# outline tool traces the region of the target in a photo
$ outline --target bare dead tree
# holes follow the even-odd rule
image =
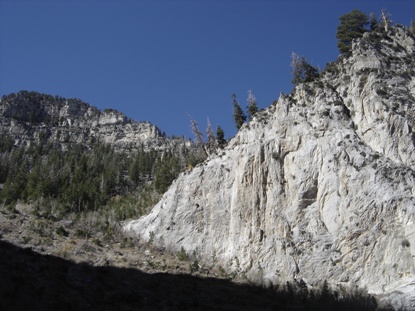
[[[390,18],[391,15],[384,9],[382,9],[381,14],[381,24],[384,28],[385,32],[387,32],[389,27],[392,23],[392,20]]]
[[[207,120],[207,129],[206,131],[207,135],[207,139],[206,148],[209,154],[211,154],[215,152],[217,145],[217,143],[216,138],[211,125],[209,118]]]
[[[189,116],[190,118],[191,126],[191,130],[193,134],[195,137],[195,142],[198,149],[198,157],[201,159],[205,159],[207,155],[207,152],[205,148],[204,137],[202,132],[201,132],[197,123],[191,116]]]

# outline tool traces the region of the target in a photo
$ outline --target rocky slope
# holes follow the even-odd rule
[[[164,149],[172,147],[173,142],[165,138],[157,127],[147,122],[137,122],[128,118],[122,113],[113,109],[106,109],[102,111],[77,99],[67,99],[33,92],[21,91],[20,93],[3,96],[0,102],[0,132],[6,133],[14,137],[16,145],[28,145],[32,143],[52,141],[58,142],[63,149],[67,148],[73,143],[90,144],[94,139],[105,143],[109,143],[118,149],[126,151],[133,150],[143,146],[147,149]]]
[[[176,256],[167,252],[162,252],[149,243],[140,245],[134,238],[125,237],[115,225],[109,238],[103,230],[96,234],[85,223],[69,218],[60,220],[43,218],[37,214],[31,205],[18,204],[12,209],[0,209],[0,310],[7,310],[201,310],[351,310],[377,310],[375,300],[361,290],[342,294],[342,299],[338,299],[339,295],[328,291],[323,287],[308,291],[299,283],[267,289],[248,284],[235,275],[228,275],[218,267],[204,267],[186,256]],[[94,222],[94,216],[87,221]]]
[[[415,145],[415,66],[415,40],[403,27],[393,27],[386,33],[368,33],[353,44],[352,54],[328,65],[326,71],[316,81],[297,86],[290,95],[281,95],[277,102],[255,116],[252,121],[242,127],[223,152],[180,176],[173,184],[149,215],[125,224],[124,229],[169,250],[178,251],[182,248],[203,262],[212,262],[222,265],[228,272],[235,272],[258,284],[274,284],[301,278],[310,286],[326,280],[334,286],[358,285],[398,308],[415,309]]]

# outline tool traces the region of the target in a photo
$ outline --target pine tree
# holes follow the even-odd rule
[[[378,26],[378,21],[374,13],[371,13],[370,16],[370,30],[373,31],[377,30],[377,29],[379,25]]]
[[[129,173],[129,179],[136,185],[138,184],[140,177],[140,170],[139,166],[140,160],[138,154],[136,156],[131,162],[128,173]],[[101,187],[99,187],[103,189],[103,182]],[[103,177],[102,178],[103,180]]]
[[[225,136],[223,129],[218,125],[217,127],[216,134],[216,139],[219,147],[222,148],[224,147],[226,143]]]
[[[180,162],[178,158],[168,152],[158,159],[156,163],[155,176],[155,186],[156,190],[160,193],[164,193],[166,191],[173,181],[179,175],[180,171]]]
[[[27,195],[28,193],[28,198],[31,199],[35,200],[40,198],[45,195],[42,192],[42,188],[43,182],[47,179],[42,176],[43,167],[40,158],[36,158],[34,162],[33,166],[28,177],[28,181],[26,187]]]
[[[4,203],[7,205],[12,203],[20,199],[25,200],[26,193],[27,175],[27,171],[23,163],[13,174],[13,175],[9,173],[9,175],[6,180],[3,190],[1,193],[2,199],[4,199]]]
[[[235,94],[233,94],[232,97],[232,99],[234,110],[233,116],[236,127],[239,130],[242,126],[246,120],[247,117],[246,116],[240,106],[238,102]]]
[[[317,78],[319,74],[317,69],[308,63],[304,57],[300,56],[294,52],[292,52],[292,59],[291,63],[293,79],[292,82],[295,86],[301,83],[310,82]]]
[[[251,120],[254,114],[258,112],[258,107],[256,101],[256,99],[253,94],[251,90],[248,91],[248,96],[247,101],[248,103],[247,108],[247,112],[249,119],[250,120]]]
[[[360,38],[367,31],[365,27],[368,25],[368,18],[366,14],[358,10],[354,10],[349,13],[344,15],[339,18],[340,22],[337,31],[336,37],[338,40],[337,46],[338,46],[340,53],[346,53],[350,52],[352,45],[353,39]]]

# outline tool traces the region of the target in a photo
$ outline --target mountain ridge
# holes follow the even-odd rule
[[[85,145],[96,139],[104,143],[108,143],[121,150],[130,151],[143,147],[147,150],[152,149],[170,149],[174,144],[173,140],[169,139],[155,126],[149,122],[139,122],[128,118],[125,114],[114,109],[106,109],[102,111],[97,108],[86,103],[79,99],[69,99],[35,92],[22,91],[3,96],[0,102],[0,132],[7,133],[13,137],[16,145],[30,145],[30,143],[54,141],[64,148],[71,144],[78,143]],[[185,143],[190,146],[190,142]]]

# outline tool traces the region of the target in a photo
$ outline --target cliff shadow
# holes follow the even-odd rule
[[[277,290],[273,288],[266,289],[246,284],[237,284],[228,280],[198,277],[189,275],[177,275],[162,273],[150,274],[134,269],[107,267],[96,267],[81,263],[79,264],[60,258],[48,255],[42,255],[29,249],[24,249],[4,241],[0,241],[0,310],[162,310],[352,310],[376,310],[376,303],[371,296],[361,296],[343,300],[336,299],[335,294],[325,293],[318,295],[290,290]]]

